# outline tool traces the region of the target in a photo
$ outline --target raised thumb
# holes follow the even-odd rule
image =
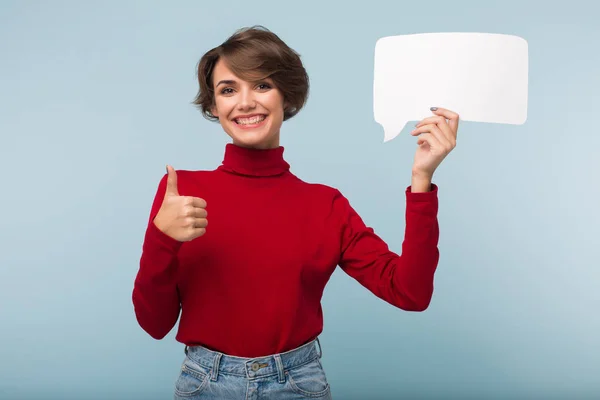
[[[176,172],[171,166],[167,165],[167,175],[168,173],[167,179],[166,194],[168,195],[172,195],[179,196],[179,194],[177,184],[177,177]]]

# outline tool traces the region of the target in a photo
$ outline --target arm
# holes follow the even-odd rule
[[[163,339],[173,327],[178,319],[180,311],[180,300],[176,282],[177,255],[182,243],[166,235],[155,226],[154,220],[161,206],[166,191],[167,175],[165,175],[160,182],[151,210],[150,217],[143,244],[140,265],[134,284],[132,298],[137,320],[140,326],[152,337],[156,339]]]
[[[394,306],[407,311],[423,311],[428,308],[433,294],[434,274],[438,265],[439,255],[438,245],[439,231],[437,216],[438,207],[437,186],[433,184],[427,185],[425,181],[419,183],[430,191],[412,192],[410,186],[406,190],[406,223],[404,240],[402,246],[402,256],[390,251],[386,243],[374,233],[373,229],[366,226],[361,218],[341,193],[337,192],[334,201],[334,208],[337,218],[341,240],[341,256],[338,264],[344,271],[377,296]]]

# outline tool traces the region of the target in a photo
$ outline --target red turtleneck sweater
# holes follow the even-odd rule
[[[439,257],[438,247],[437,186],[433,183],[430,192],[412,193],[409,186],[406,190],[406,223],[401,255],[391,252],[386,243],[370,229],[338,190],[324,185],[305,183],[289,171],[289,165],[283,158],[283,147],[266,150],[247,149],[228,143],[222,165],[213,171],[177,171],[179,194],[206,199],[209,224],[205,235],[189,242],[179,242],[160,231],[153,223],[166,190],[166,173],[160,182],[151,210],[132,298],[137,319],[141,327],[155,339],[162,339],[173,328],[181,314],[176,340],[187,345],[200,345],[234,356],[255,357],[289,351],[317,337],[324,329],[321,302],[323,290],[337,266],[381,299],[403,310],[424,311],[432,298],[434,275]]]

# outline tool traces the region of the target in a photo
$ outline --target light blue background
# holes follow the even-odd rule
[[[458,145],[437,171],[433,181],[440,186],[440,260],[431,307],[424,313],[409,313],[390,307],[338,270],[326,289],[324,299],[323,361],[336,399],[467,399],[582,399],[600,396],[600,262],[599,108],[600,76],[598,9],[586,3],[505,1],[489,4],[473,1],[349,2],[272,2],[210,1],[148,2],[4,1],[0,4],[0,162],[2,167],[0,281],[0,399],[168,399],[183,358],[183,346],[174,340],[175,329],[162,342],[150,338],[136,323],[130,298],[150,205],[167,162],[179,169],[213,169],[221,162],[226,138],[219,125],[206,121],[190,103],[197,91],[194,70],[200,56],[242,26],[263,24],[300,52],[313,84],[307,108],[284,126],[282,142],[293,172],[303,179],[339,187],[363,217],[395,250],[400,251],[404,232],[405,189],[409,184],[416,139],[409,135],[410,125],[394,141],[383,144],[383,130],[372,118],[373,51],[376,40],[382,36],[424,32],[486,32],[518,35],[528,40],[530,53],[529,110],[525,126],[461,122]]]

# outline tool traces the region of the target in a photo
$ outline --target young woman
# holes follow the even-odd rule
[[[199,92],[195,102],[207,119],[218,121],[233,141],[225,146],[223,164],[211,171],[175,171],[170,165],[160,182],[151,209],[138,272],[133,289],[133,301],[138,324],[155,339],[162,339],[174,326],[182,312],[176,339],[185,345],[185,358],[175,385],[175,399],[278,399],[331,398],[331,390],[320,360],[322,354],[318,339],[323,327],[321,297],[325,286],[337,265],[376,296],[404,311],[424,311],[430,303],[438,257],[437,186],[431,182],[435,169],[455,146],[459,116],[449,110],[432,108],[434,115],[421,121],[412,134],[418,137],[411,184],[406,190],[406,224],[401,256],[395,253],[363,221],[339,190],[324,185],[306,183],[291,173],[279,143],[281,123],[297,114],[305,103],[310,82],[298,55],[273,33],[259,26],[241,30],[202,57],[198,66]]]

